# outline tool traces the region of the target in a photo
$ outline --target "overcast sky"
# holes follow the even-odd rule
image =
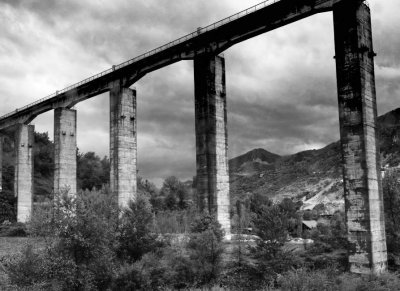
[[[0,116],[99,72],[193,31],[198,27],[209,24],[260,2],[251,0],[46,0],[0,0]],[[291,154],[303,150],[320,148],[339,139],[332,14],[325,12],[236,45],[225,52],[228,112],[229,156],[233,157],[255,148],[262,148],[281,155]],[[191,61],[183,61],[147,75],[136,83],[138,99],[138,164],[140,175],[159,184],[166,176],[175,175],[183,179],[191,178],[195,173],[194,99],[193,66]],[[400,107],[400,0],[370,0],[376,58],[376,78],[379,115]],[[109,155],[109,99],[108,92],[78,104],[78,146],[81,152],[95,151],[100,156]],[[36,131],[53,134],[53,112],[48,112],[35,119]]]

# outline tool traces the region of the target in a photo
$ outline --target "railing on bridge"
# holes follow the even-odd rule
[[[265,7],[282,0],[267,0],[262,2],[228,17],[214,23],[203,28],[199,28],[195,31],[175,40],[154,49],[145,53],[134,58],[117,65],[112,66],[111,68],[85,79],[75,84],[69,86],[59,91],[58,91],[16,110],[4,115],[0,117],[0,120],[4,119],[20,111],[24,110],[37,104],[73,89],[100,77],[127,66],[133,63],[162,51],[178,44],[182,43],[208,31],[215,29],[234,20],[238,19],[242,17],[255,12]]]

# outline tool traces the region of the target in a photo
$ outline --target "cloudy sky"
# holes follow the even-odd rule
[[[83,79],[193,31],[198,27],[206,25],[258,3],[259,0],[36,0],[0,0],[0,116]],[[320,148],[339,138],[332,13],[323,13],[257,37],[235,46],[225,52],[227,80],[229,156],[233,157],[259,147],[281,155],[291,154],[302,150]],[[195,173],[195,151],[193,85],[193,65],[191,61],[183,61],[147,75],[135,84],[138,94],[138,164],[140,175],[159,184],[166,176],[175,175],[183,179],[192,177]],[[376,60],[376,76],[379,115],[400,107],[400,0],[370,0],[372,15],[375,51],[379,54]],[[77,105],[78,115],[78,145],[81,152],[95,151],[100,156],[109,155],[109,95],[102,94]],[[53,133],[53,112],[48,112],[33,120],[37,131]]]

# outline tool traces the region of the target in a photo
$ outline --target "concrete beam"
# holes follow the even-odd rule
[[[117,196],[119,206],[123,208],[128,206],[130,200],[136,201],[137,189],[137,156],[136,113],[136,90],[129,89],[116,84],[110,92],[110,188],[113,194]]]
[[[195,103],[196,156],[197,188],[199,207],[201,211],[207,211],[215,216],[227,235],[230,235],[231,226],[229,212],[230,208],[229,187],[228,161],[227,154],[227,123],[226,100],[225,69],[225,59],[221,56],[198,57],[194,61]]]
[[[54,112],[54,193],[57,195],[67,192],[71,196],[75,196],[77,192],[77,139],[76,135],[77,123],[77,114],[76,110],[61,108],[57,108]]]
[[[345,206],[348,232],[349,250],[349,262],[351,272],[364,274],[385,272],[387,268],[387,259],[385,230],[380,168],[380,157],[377,139],[377,131],[376,126],[377,114],[372,37],[370,9],[360,1],[349,2],[345,1],[334,6],[334,25],[339,109],[341,144],[344,167],[343,171],[344,179]]]
[[[17,222],[25,222],[29,221],[31,215],[33,198],[33,164],[34,127],[33,125],[26,125],[23,124],[19,125],[15,135],[15,151],[16,155],[15,168],[15,174],[14,189],[17,200]]]

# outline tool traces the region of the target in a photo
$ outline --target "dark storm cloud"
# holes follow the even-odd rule
[[[221,11],[222,3],[193,2],[184,0],[162,1],[149,0],[145,1],[130,1],[126,0],[116,1],[82,1],[22,0],[20,1],[7,1],[7,3],[15,8],[32,13],[62,38],[75,39],[83,48],[91,51],[111,64],[121,62],[193,31],[200,25],[207,25],[213,20],[217,20],[215,11]],[[199,11],[205,12],[201,15]]]

